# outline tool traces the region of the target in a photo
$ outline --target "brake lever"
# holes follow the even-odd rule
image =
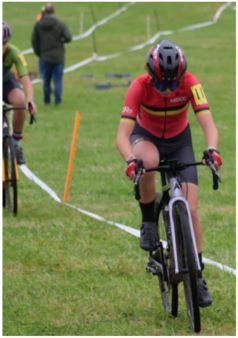
[[[221,181],[221,180],[218,174],[214,164],[209,155],[208,151],[204,151],[203,156],[203,157],[205,161],[212,173],[213,177],[213,189],[216,190],[219,188],[219,184]]]
[[[212,173],[213,177],[213,189],[216,190],[219,188],[219,184],[221,181],[221,180],[214,165],[210,159],[207,159],[207,163]]]
[[[136,176],[134,182],[134,192],[135,198],[136,200],[140,200],[140,190],[139,185],[140,179],[142,175],[143,171],[143,168],[139,168],[137,171]]]
[[[36,119],[33,113],[32,114],[33,108],[32,103],[30,102],[28,102],[28,110],[30,114],[30,119],[29,124],[31,125],[35,122],[36,124]]]

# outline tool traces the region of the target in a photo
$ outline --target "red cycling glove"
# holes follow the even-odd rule
[[[127,176],[131,179],[133,179],[135,175],[135,171],[137,168],[137,163],[136,159],[132,159],[134,160],[127,161],[127,167],[125,171],[126,176]]]
[[[209,154],[213,162],[216,169],[216,170],[220,170],[219,169],[221,166],[223,162],[222,163],[222,159],[219,153],[220,152],[215,149],[208,149]]]
[[[136,171],[139,167],[143,167],[143,162],[140,160],[135,159],[127,161],[127,167],[125,171],[126,176],[127,176],[131,179],[133,179],[135,175]]]

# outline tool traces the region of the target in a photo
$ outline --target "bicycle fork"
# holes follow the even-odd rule
[[[5,182],[6,180],[5,162],[6,161],[2,160],[2,182]],[[18,182],[19,178],[19,173],[17,163],[15,158],[14,163],[14,167],[16,175],[16,179]],[[9,169],[8,170],[8,178],[6,179],[10,180],[13,178],[11,177],[12,175]]]
[[[173,252],[174,259],[175,273],[177,274],[182,273],[182,272],[179,266],[177,250],[176,237],[175,230],[175,226],[173,214],[173,208],[175,203],[179,201],[183,203],[185,205],[188,217],[190,231],[192,240],[193,251],[195,258],[196,268],[197,272],[201,270],[201,268],[198,255],[196,241],[194,231],[191,214],[190,210],[189,205],[186,199],[183,197],[181,189],[176,179],[172,178],[170,179],[171,189],[171,194],[172,196],[169,203],[169,216],[171,231],[172,248]]]

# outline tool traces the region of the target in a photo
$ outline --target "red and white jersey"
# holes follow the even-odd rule
[[[136,120],[139,125],[155,136],[161,138],[171,138],[181,133],[186,127],[188,123],[188,119],[187,117],[190,101],[195,114],[209,110],[209,106],[201,84],[193,74],[186,72],[183,77],[178,88],[166,97],[162,96],[155,88],[152,84],[149,74],[143,74],[134,80],[129,87],[126,95],[122,112],[120,117],[124,118]]]

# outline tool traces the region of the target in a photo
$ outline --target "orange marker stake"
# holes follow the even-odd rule
[[[74,127],[71,146],[69,158],[68,165],[66,180],[64,194],[64,202],[67,202],[69,194],[71,177],[72,175],[73,166],[73,162],[75,157],[76,148],[76,144],[78,132],[78,130],[80,122],[80,112],[76,112],[75,116]]]

